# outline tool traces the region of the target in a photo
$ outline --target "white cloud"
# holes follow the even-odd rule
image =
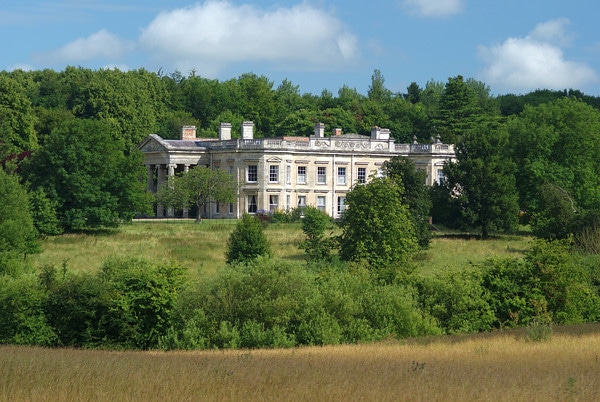
[[[38,57],[53,63],[61,63],[59,64],[78,62],[84,62],[96,58],[102,58],[112,60],[119,60],[125,53],[133,48],[133,43],[123,40],[117,36],[103,29],[85,38],[79,38],[56,50],[48,52]]]
[[[338,66],[352,61],[357,55],[357,39],[339,20],[321,10],[304,3],[293,7],[264,10],[247,5],[236,6],[226,1],[208,1],[204,3],[160,14],[143,31],[140,37],[140,45],[160,62],[186,71],[193,68],[202,75],[214,75],[222,68],[235,63],[269,62],[275,65],[291,66],[300,69],[312,69]]]
[[[464,0],[403,0],[402,4],[409,13],[430,17],[444,17],[462,12],[464,8]]]
[[[596,72],[586,64],[574,61],[565,60],[563,48],[572,41],[566,31],[566,27],[570,22],[566,19],[558,19],[539,24],[530,34],[522,38],[509,38],[500,44],[487,47],[481,46],[479,50],[481,57],[487,64],[481,75],[487,84],[496,89],[526,91],[542,88],[547,89],[555,89],[578,88],[585,84],[595,82],[598,78]]]

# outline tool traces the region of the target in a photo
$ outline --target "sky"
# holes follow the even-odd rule
[[[412,81],[423,87],[430,81],[446,83],[449,77],[475,78],[489,86],[492,94],[524,94],[537,89],[578,89],[589,95],[600,96],[600,0],[293,0],[211,0],[207,1],[171,0],[0,0],[0,70],[62,70],[69,65],[94,69],[115,68],[125,71],[143,68],[152,72],[190,74],[223,81],[248,73],[265,76],[276,86],[289,79],[303,93],[319,95],[325,89],[337,95],[339,89],[346,86],[366,95],[375,69],[381,71],[386,88],[395,93],[404,93]]]

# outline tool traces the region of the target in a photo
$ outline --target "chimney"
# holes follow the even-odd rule
[[[182,126],[181,128],[181,132],[180,139],[183,140],[195,140],[196,138],[196,126],[189,125],[187,126]]]
[[[315,137],[322,138],[324,137],[324,133],[325,125],[324,123],[316,123],[314,129],[314,133]]]
[[[342,135],[342,129],[340,128],[334,128],[333,130],[333,134],[334,136],[338,136]]]
[[[371,139],[384,140],[389,140],[390,138],[390,130],[386,128],[382,128],[375,126],[371,128]]]
[[[221,122],[219,128],[219,140],[223,141],[227,140],[231,140],[231,131],[232,125],[231,123],[227,123]]]
[[[246,121],[242,122],[242,139],[253,139],[254,123],[251,121]]]

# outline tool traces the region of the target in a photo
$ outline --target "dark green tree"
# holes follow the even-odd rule
[[[440,99],[438,117],[436,120],[436,127],[439,131],[443,142],[448,143],[455,143],[459,141],[461,136],[474,127],[477,120],[482,115],[482,110],[478,103],[477,95],[469,86],[462,76],[450,77],[445,85],[443,93]]]
[[[178,209],[187,209],[195,205],[197,211],[196,222],[201,222],[201,214],[205,206],[212,202],[219,204],[234,202],[237,188],[233,176],[224,170],[220,169],[213,169],[203,166],[196,166],[180,175],[171,177],[158,190],[156,195],[157,201],[160,204]]]
[[[8,267],[8,261],[14,258],[20,258],[39,251],[39,245],[36,239],[37,234],[29,207],[29,198],[26,190],[19,182],[19,178],[13,174],[8,174],[0,167],[0,212],[0,273],[5,273]]]
[[[348,208],[343,215],[340,223],[342,230],[340,238],[340,258],[345,261],[366,261],[379,275],[382,279],[393,280],[396,275],[408,268],[411,259],[418,249],[418,243],[408,207],[403,202],[404,189],[399,179],[393,179],[385,177],[371,179],[368,183],[356,185],[347,195],[346,201]]]
[[[115,138],[113,125],[104,121],[78,119],[66,121],[47,138],[43,147],[30,158],[24,167],[24,175],[33,191],[42,188],[52,204],[56,205],[58,218],[63,228],[68,231],[107,227],[115,227],[124,222],[130,221],[136,213],[145,211],[149,205],[149,196],[141,179],[145,174],[142,163],[141,152],[124,152],[123,140]]]
[[[258,218],[252,215],[244,214],[237,224],[235,229],[231,234],[228,240],[226,250],[226,261],[228,264],[249,262],[256,259],[261,256],[266,257],[270,257],[271,253],[271,247],[264,233],[262,224]]]
[[[368,99],[377,102],[385,102],[391,98],[391,91],[385,87],[385,80],[383,75],[379,69],[375,69],[371,78],[371,83],[368,90]]]
[[[386,176],[396,180],[398,178],[404,187],[404,192],[402,197],[402,201],[408,208],[418,241],[420,247],[427,248],[431,238],[430,225],[429,223],[432,204],[430,197],[429,189],[426,184],[427,172],[417,169],[413,161],[405,157],[398,156],[392,158],[384,164],[383,169]]]
[[[503,126],[496,125],[492,123],[481,123],[475,128],[465,133],[456,147],[456,162],[447,163],[444,169],[445,178],[441,186],[445,190],[446,202],[455,206],[460,212],[462,216],[462,223],[467,227],[474,227],[479,229],[483,238],[487,238],[493,231],[510,231],[516,226],[518,219],[518,194],[516,189],[514,173],[516,165],[504,154],[508,144],[508,134]]]
[[[31,151],[37,147],[37,139],[34,127],[35,119],[30,99],[27,96],[24,85],[5,72],[0,72],[0,160],[12,154],[16,154],[22,151]]]
[[[308,206],[303,209],[304,216],[302,219],[302,229],[306,239],[301,243],[301,247],[307,254],[309,259],[317,261],[327,259],[335,245],[333,238],[325,236],[325,231],[332,226],[332,220],[330,216],[317,208],[312,206]]]

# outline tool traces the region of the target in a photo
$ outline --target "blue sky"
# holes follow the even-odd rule
[[[0,69],[61,70],[70,65],[91,68],[144,69],[169,73],[177,70],[186,75],[193,71],[200,76],[225,80],[250,72],[268,77],[276,86],[286,78],[299,87],[300,92],[318,94],[326,88],[335,94],[344,84],[366,95],[374,69],[379,69],[384,76],[386,87],[394,92],[404,92],[413,80],[423,87],[430,80],[445,82],[456,75],[477,79],[489,85],[493,94],[526,93],[539,88],[556,89],[577,88],[590,95],[600,96],[600,2],[593,0],[315,0],[244,1],[123,0],[0,0],[0,35],[2,42]]]

